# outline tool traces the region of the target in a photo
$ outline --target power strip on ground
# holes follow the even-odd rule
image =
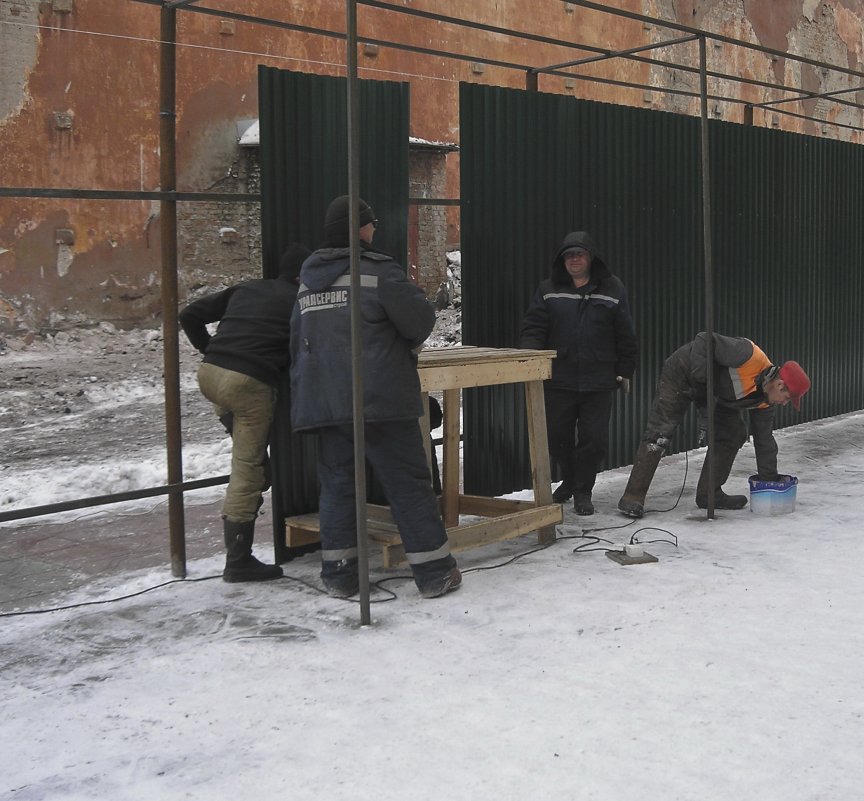
[[[653,563],[659,562],[658,558],[645,551],[642,545],[637,543],[623,545],[623,549],[617,550],[608,550],[605,552],[607,557],[619,564],[624,565],[631,565]]]

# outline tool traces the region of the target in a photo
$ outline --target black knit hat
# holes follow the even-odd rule
[[[279,277],[294,282],[299,275],[301,267],[306,258],[311,255],[311,251],[304,245],[300,243],[294,242],[288,246],[281,257],[279,271]]]
[[[325,241],[329,247],[347,247],[349,243],[349,214],[350,200],[348,195],[342,195],[333,200],[330,204],[325,215],[324,227],[325,231]],[[359,228],[376,220],[373,210],[361,197],[359,200],[360,220]]]

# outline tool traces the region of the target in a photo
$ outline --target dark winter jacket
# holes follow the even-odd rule
[[[557,355],[552,364],[551,386],[574,391],[610,391],[619,387],[616,377],[631,378],[635,370],[637,349],[635,330],[624,285],[607,267],[590,236],[583,232],[574,232],[566,236],[553,261],[550,278],[541,282],[523,319],[519,346],[524,348],[557,350]],[[582,247],[593,253],[589,283],[576,289],[564,265],[563,252],[574,247]]]
[[[290,321],[298,290],[296,284],[283,278],[251,280],[214,294],[208,295],[188,305],[180,314],[180,324],[193,346],[204,354],[204,362],[247,375],[272,386],[278,385],[280,372],[288,366],[290,355],[289,351]],[[219,321],[216,333],[211,337],[205,325]]]
[[[350,313],[350,252],[347,247],[317,250],[303,265],[298,300],[292,319],[291,353],[292,425],[295,430],[306,430],[349,423],[353,418]],[[423,413],[416,355],[411,352],[426,340],[435,323],[435,313],[423,290],[410,282],[398,264],[389,256],[364,245],[360,260],[360,297],[364,402],[364,415],[367,422],[419,418]]]
[[[777,369],[763,351],[751,341],[743,337],[731,337],[714,333],[713,361],[715,402],[719,406],[749,411],[749,428],[753,440],[759,476],[764,480],[776,480],[778,445],[773,435],[775,407],[768,404],[763,384],[777,376]],[[705,419],[707,404],[707,356],[708,340],[706,332],[700,332],[693,341],[682,347],[670,356],[669,362],[680,365],[679,369],[664,370],[665,379],[674,383],[676,374],[683,376],[680,391],[692,397],[700,411],[700,418]]]
[[[745,409],[769,407],[763,389],[763,383],[770,378],[775,377],[777,372],[764,352],[750,340],[743,337],[731,337],[714,333],[713,337],[714,345],[713,359],[714,365],[714,394],[717,403],[729,407]],[[707,397],[707,374],[708,338],[706,332],[700,332],[691,343],[683,347],[689,350],[688,360],[692,384],[703,397]]]

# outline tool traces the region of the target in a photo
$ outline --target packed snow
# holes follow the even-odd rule
[[[358,602],[329,599],[320,588],[317,553],[284,564],[286,579],[256,585],[223,583],[216,525],[213,555],[189,561],[186,581],[172,581],[169,565],[138,571],[115,571],[57,597],[4,614],[0,628],[0,748],[4,755],[0,797],[12,801],[219,801],[238,798],[289,801],[454,801],[550,799],[565,801],[845,801],[862,797],[864,705],[860,668],[864,646],[859,610],[864,606],[858,501],[864,466],[864,414],[852,414],[778,431],[781,469],[800,478],[793,514],[761,517],[746,509],[708,519],[693,500],[704,448],[662,460],[642,521],[630,521],[614,511],[628,474],[627,467],[601,473],[595,493],[596,516],[577,518],[568,504],[556,543],[541,549],[532,534],[456,554],[465,579],[461,590],[434,601],[420,599],[404,569],[386,570],[371,546],[372,624],[361,627]],[[54,484],[84,495],[104,492],[100,447],[79,437],[78,459],[68,452],[48,466],[19,459],[13,478],[40,500],[50,467]],[[120,398],[95,386],[79,410],[30,421],[34,428],[88,421]],[[622,567],[604,553],[639,541],[659,562]],[[745,492],[756,461],[749,443],[739,455],[726,491]],[[163,466],[156,446],[125,465],[139,480],[154,481]],[[225,448],[212,423],[199,448]],[[273,558],[264,536],[255,547],[261,558]],[[15,527],[7,523],[0,536],[15,537]]]

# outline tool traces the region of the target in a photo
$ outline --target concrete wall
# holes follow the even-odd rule
[[[0,182],[3,186],[133,190],[159,188],[159,7],[115,0],[0,0]],[[105,320],[123,326],[159,324],[159,206],[150,202],[0,198],[0,331],[56,330]],[[344,76],[345,46],[338,38],[312,35],[185,11],[178,9],[177,106],[178,189],[199,191],[244,186],[250,178],[236,143],[236,122],[257,117],[257,64]],[[410,81],[412,94],[411,135],[431,141],[458,142],[458,81],[522,87],[525,72],[492,65],[494,59],[531,66],[561,63],[588,53],[361,7],[358,16],[361,36],[466,54],[465,61],[400,51],[385,46],[360,52],[360,77]],[[864,53],[864,0],[612,0],[608,5],[675,21],[860,70]],[[476,0],[468,6],[461,0],[403,0],[403,7],[472,18],[486,24],[618,49],[677,36],[661,28],[572,7],[560,0]],[[181,279],[193,291],[226,283],[257,268],[258,248],[251,226],[254,209],[181,203]],[[638,90],[542,75],[539,90],[692,114],[698,112],[698,101],[659,92],[660,85],[696,90],[695,75],[621,59],[579,69],[582,74],[644,83],[659,89]],[[709,68],[754,79],[801,84],[815,93],[860,87],[864,80],[743,49],[711,45]],[[768,111],[757,111],[754,123],[861,142],[861,133],[832,123],[863,126],[861,110],[820,100],[807,100],[784,108],[825,119],[814,123]],[[239,12],[343,32],[345,5],[327,0],[225,0]],[[710,89],[756,102],[783,97],[776,89],[715,81]],[[458,197],[458,153],[450,156],[442,196]],[[716,117],[741,122],[743,105],[717,102],[710,109]],[[459,242],[458,209],[446,210],[446,244]],[[674,59],[696,65],[698,49],[694,43],[674,48]],[[240,236],[230,243],[218,232],[233,227]],[[864,103],[864,91],[847,94],[848,99]],[[435,209],[432,225],[440,225],[441,209]]]

